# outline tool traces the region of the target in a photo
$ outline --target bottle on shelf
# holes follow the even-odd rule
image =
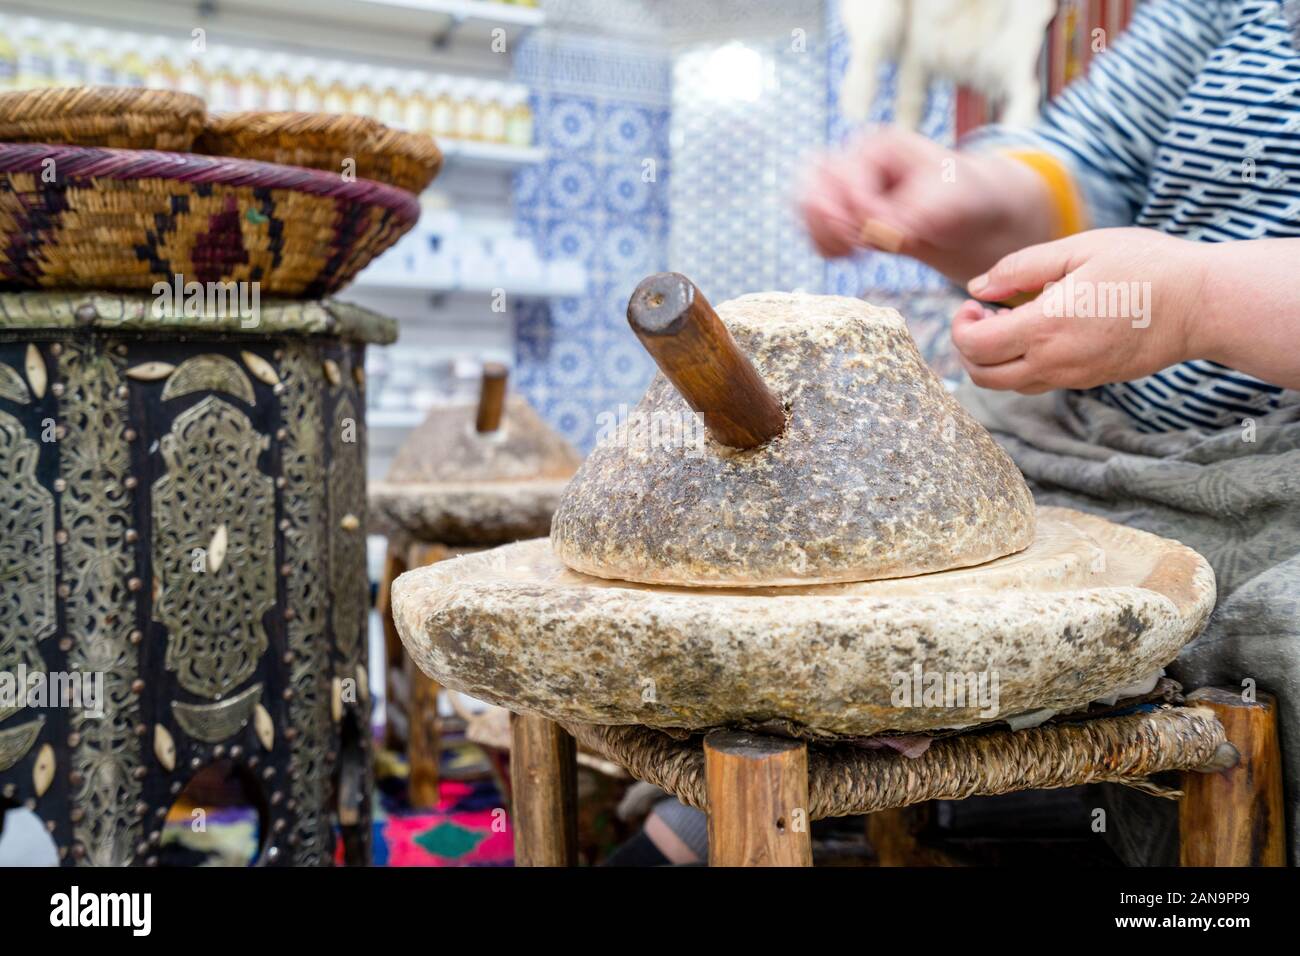
[[[213,66],[208,86],[208,107],[214,111],[234,111],[240,109],[240,83],[236,67],[227,51],[223,49],[215,53],[209,52]]]
[[[526,87],[516,85],[511,88],[507,98],[506,121],[506,139],[509,144],[520,147],[528,147],[533,145],[534,129],[534,118],[528,99],[528,92]]]
[[[12,20],[5,18],[0,23],[0,91],[7,91],[17,87],[18,65],[18,55],[16,47],[9,38],[12,27]]]
[[[183,47],[173,50],[172,56],[177,78],[177,90],[207,99],[209,83],[205,54],[191,49],[186,43]]]
[[[293,85],[293,110],[305,112],[320,111],[324,109],[324,90],[316,78],[322,74],[323,64],[313,60],[300,60],[291,74]]]
[[[438,139],[453,138],[456,133],[456,105],[452,95],[452,83],[448,76],[439,75],[434,77],[431,86],[432,97],[430,106],[429,121],[426,131]]]
[[[506,93],[506,85],[500,82],[491,81],[481,85],[480,138],[487,142],[501,144],[507,140],[507,114],[504,100]]]
[[[237,58],[235,66],[238,78],[236,103],[239,110],[262,110],[267,108],[268,86],[267,78],[263,73],[264,55],[258,51],[248,50]]]
[[[345,112],[363,116],[374,117],[378,108],[378,96],[373,86],[374,82],[374,72],[369,70],[355,70],[353,74],[356,78],[348,94],[348,105]]]
[[[290,60],[284,54],[274,54],[266,62],[265,74],[266,78],[264,108],[273,111],[289,111],[294,109],[295,91],[295,82],[291,74]]]
[[[323,80],[324,86],[322,101],[322,109],[329,113],[346,113],[350,111],[349,94],[343,82],[343,71],[340,64],[332,64],[328,69]]]
[[[425,132],[430,128],[431,120],[430,113],[432,103],[426,91],[427,78],[425,74],[411,71],[405,77],[401,127],[412,132]]]
[[[456,81],[453,85],[452,97],[455,105],[454,137],[463,140],[478,140],[481,135],[481,108],[479,100],[479,81],[466,78]]]
[[[85,85],[88,81],[88,64],[84,53],[71,30],[66,27],[51,31],[53,46],[53,61],[54,85],[62,87],[75,87]]]
[[[376,73],[375,85],[378,91],[375,115],[380,122],[393,127],[401,127],[403,123],[403,105],[399,90],[401,79],[396,70],[389,69]]]
[[[143,85],[150,88],[168,88],[165,77],[167,56],[164,47],[166,41],[161,37],[141,37],[137,40],[143,65]]]
[[[142,38],[137,35],[131,35],[125,39],[126,53],[119,58],[117,63],[119,78],[118,83],[126,86],[141,87],[146,86],[147,72],[147,65],[139,50]]]

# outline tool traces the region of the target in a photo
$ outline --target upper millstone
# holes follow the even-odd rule
[[[566,489],[552,523],[552,543],[557,557],[574,570],[602,577],[660,584],[755,587],[901,577],[978,564],[1025,548],[1034,536],[1034,507],[1028,488],[1011,460],[949,394],[923,361],[899,313],[846,297],[762,293],[724,302],[715,310],[760,374],[785,405],[788,419],[784,433],[756,448],[738,451],[710,439],[687,404],[662,374],[657,375],[627,423],[603,438]]]

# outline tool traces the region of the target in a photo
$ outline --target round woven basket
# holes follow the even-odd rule
[[[195,152],[301,166],[339,174],[351,170],[357,178],[376,180],[416,193],[428,186],[441,168],[442,156],[432,137],[393,129],[367,117],[344,114],[248,111],[210,115],[194,146]]]
[[[149,291],[159,280],[171,283],[178,274],[187,282],[259,282],[260,294],[315,298],[334,292],[414,225],[420,208],[409,192],[367,180],[348,181],[325,172],[261,162],[179,153],[0,143],[0,285],[9,288],[88,288]]]
[[[0,141],[57,144],[119,148],[188,151],[202,128],[206,112],[204,102],[196,96],[173,91],[127,87],[77,87],[28,90],[0,94]]]

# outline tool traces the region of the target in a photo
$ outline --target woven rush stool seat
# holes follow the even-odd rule
[[[1144,786],[1150,774],[1173,770],[1195,770],[1230,765],[1236,756],[1215,713],[1201,707],[1163,707],[1153,712],[1048,725],[1017,731],[972,732],[934,740],[922,755],[910,758],[889,749],[867,749],[848,743],[808,748],[808,819],[869,813],[930,800],[1001,794],[1030,789],[1052,789],[1101,782]],[[640,726],[604,726],[564,723],[579,745],[601,754],[641,780],[657,785],[697,809],[708,810],[703,737],[678,740],[660,731]]]
[[[867,814],[867,832],[883,866],[935,859],[918,850],[899,809],[924,802],[1098,783],[1124,784],[1179,803],[1179,854],[1183,866],[1282,866],[1286,857],[1277,703],[1268,693],[1254,698],[1237,690],[1202,688],[1184,697],[1164,693],[1179,704],[1150,704],[1134,698],[1110,713],[1064,717],[1035,728],[1018,730],[982,728],[932,740],[925,752],[913,757],[848,741],[811,743],[747,731],[719,730],[680,738],[648,727],[556,723],[533,713],[511,715],[513,806],[516,865],[572,865],[576,860],[576,757],[578,748],[606,759],[708,814],[710,865],[812,865],[811,821],[827,817]],[[1152,774],[1182,771],[1180,789],[1150,780]]]
[[[680,738],[648,727],[557,723],[530,713],[511,715],[516,865],[572,865],[576,858],[576,755],[578,747],[605,758],[708,814],[710,865],[812,865],[811,821],[827,817],[867,814],[867,832],[882,865],[915,864],[916,843],[898,809],[925,802],[1099,783],[1125,784],[1179,802],[1179,854],[1183,866],[1283,866],[1286,854],[1276,699],[1265,693],[1256,699],[1237,690],[1203,688],[1188,695],[1180,706],[1163,704],[1104,715],[1062,718],[1033,729],[977,729],[933,740],[924,753],[914,757],[844,741],[831,744],[772,737],[750,731],[721,730]],[[1151,774],[1182,771],[1180,790],[1153,782]]]

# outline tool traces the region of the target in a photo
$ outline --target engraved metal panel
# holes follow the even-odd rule
[[[21,422],[0,410],[0,489],[0,671],[14,673],[20,664],[33,671],[45,669],[36,643],[52,633],[56,625],[54,544],[54,502],[52,494],[39,484],[36,472],[40,451],[39,444],[27,437]],[[10,703],[0,699],[0,722],[23,707],[20,699]]]
[[[33,721],[0,731],[0,771],[9,769],[27,753],[38,738],[45,721],[44,716]]]
[[[229,738],[249,724],[263,688],[259,683],[225,700],[212,704],[190,704],[178,701],[172,701],[172,712],[181,728],[193,738],[210,743],[218,743]]]
[[[275,605],[274,536],[274,480],[259,469],[257,460],[270,442],[254,428],[246,415],[224,400],[210,395],[177,417],[169,434],[162,439],[161,452],[168,472],[153,485],[153,559],[158,588],[153,617],[168,628],[166,664],[187,691],[215,700],[250,678],[268,644],[262,616]],[[212,560],[215,542],[222,541],[223,561]]]
[[[334,735],[329,713],[327,618],[325,559],[326,496],[319,478],[325,471],[323,392],[314,357],[299,349],[289,350],[281,366],[284,388],[281,399],[285,437],[282,444],[282,470],[288,492],[283,499],[287,605],[295,613],[288,623],[288,644],[292,659],[289,681],[293,696],[289,705],[290,724],[299,730],[291,743],[291,790],[297,810],[294,833],[300,862],[313,866],[329,860],[332,830],[323,800],[327,743]]]
[[[341,676],[364,675],[367,596],[364,574],[364,426],[359,347],[335,336],[347,315],[313,305],[327,323],[308,338],[299,319],[266,335],[236,330],[168,330],[144,319],[145,303],[124,297],[0,293],[0,667],[102,674],[104,716],[54,704],[0,714],[0,795],[21,803],[34,802],[67,865],[147,865],[167,860],[161,832],[167,809],[199,768],[227,758],[251,775],[270,812],[258,864],[329,865],[335,857],[335,826],[341,824],[349,862],[366,860],[366,698],[347,703],[337,721],[330,716],[331,686]],[[330,444],[336,413],[351,420],[350,441]],[[349,795],[346,818],[334,804],[344,787]],[[327,361],[341,370],[331,382]]]
[[[210,391],[224,392],[252,405],[255,399],[252,387],[247,377],[235,361],[225,356],[213,354],[205,354],[188,359],[181,363],[169,377],[162,393],[162,401],[167,401],[197,392]]]
[[[337,404],[330,431],[331,459],[329,474],[329,498],[330,504],[329,545],[334,635],[342,659],[341,668],[345,676],[354,676],[354,663],[366,626],[368,588],[365,578],[365,452],[355,404],[346,390]]]
[[[22,404],[30,403],[32,396],[29,387],[18,371],[7,364],[0,363],[0,397]]]
[[[129,447],[121,438],[129,413],[123,382],[124,363],[120,355],[90,338],[66,345],[58,371],[64,387],[59,416],[67,431],[59,446],[61,526],[69,538],[61,547],[63,576],[69,590],[64,602],[67,636],[71,643],[66,659],[69,669],[104,673],[104,716],[96,718],[74,710],[69,719],[75,742],[71,757],[71,800],[81,812],[73,824],[74,859],[84,864],[113,865],[128,861],[142,832],[135,807],[141,795],[142,746],[134,728],[141,722],[139,698],[132,686],[138,675],[138,656],[131,640],[137,600],[131,584],[135,562],[128,532],[132,532]]]

